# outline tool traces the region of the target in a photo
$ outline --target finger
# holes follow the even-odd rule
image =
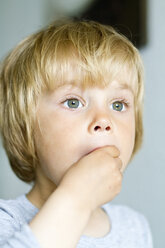
[[[120,158],[116,158],[117,164],[119,170],[122,171],[122,160]]]
[[[106,149],[104,150],[107,151],[112,157],[117,158],[119,157],[120,153],[119,149],[115,146],[106,146],[102,149]]]

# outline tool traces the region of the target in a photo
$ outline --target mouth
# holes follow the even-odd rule
[[[88,151],[85,155],[88,155],[93,152],[99,149],[107,146],[107,145],[104,146],[96,147]]]
[[[100,149],[102,147],[97,147],[93,149],[86,153],[86,155],[87,155],[95,151],[96,150]]]

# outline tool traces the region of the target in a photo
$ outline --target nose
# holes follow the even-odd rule
[[[107,133],[111,131],[112,127],[112,125],[110,121],[107,116],[98,116],[92,120],[89,126],[89,131],[91,134],[96,133],[103,132]]]

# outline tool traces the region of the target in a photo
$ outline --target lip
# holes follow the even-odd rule
[[[93,152],[94,152],[94,151],[107,146],[107,145],[103,146],[96,147],[92,149],[88,152],[85,154],[87,155]]]
[[[96,150],[97,150],[102,147],[97,147],[93,149],[88,152],[87,152],[86,156],[87,155],[95,151]]]

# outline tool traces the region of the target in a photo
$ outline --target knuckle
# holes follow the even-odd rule
[[[114,146],[113,147],[113,152],[115,157],[118,157],[120,154],[119,150]]]
[[[116,194],[119,194],[121,191],[121,187],[118,187],[116,190]]]
[[[111,162],[111,167],[110,165],[111,171],[112,169],[114,173],[118,174],[119,167],[118,164],[115,159],[112,159]]]
[[[121,173],[118,173],[117,177],[116,175],[116,180],[118,185],[121,185],[123,177]]]
[[[122,184],[122,180],[121,179],[117,179],[119,180],[117,186],[117,192],[120,192],[121,190]]]
[[[118,157],[120,154],[120,152],[116,146],[109,146],[107,147],[106,147],[105,151],[109,154],[111,154],[111,156],[116,157]]]
[[[94,152],[98,155],[97,156],[101,157],[105,155],[107,153],[105,151],[101,149],[98,149]]]
[[[106,161],[110,159],[110,156],[108,152],[104,150],[98,150],[97,153],[98,160],[99,159],[103,161]]]
[[[122,167],[122,162],[120,158],[116,158],[118,168],[121,169]]]

